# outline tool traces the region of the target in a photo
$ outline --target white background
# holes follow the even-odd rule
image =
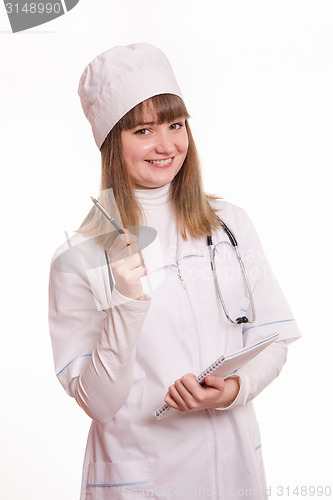
[[[75,229],[76,221],[68,207],[83,207],[89,196],[98,193],[100,159],[77,95],[78,80],[87,63],[99,53],[115,45],[147,41],[164,49],[173,66],[192,117],[191,124],[201,158],[206,190],[244,207],[254,221],[269,259],[296,316],[303,338],[290,347],[288,362],[279,378],[258,397],[256,407],[261,429],[268,484],[271,488],[271,498],[279,498],[277,486],[284,486],[284,497],[298,498],[291,491],[296,486],[331,485],[333,497],[331,410],[332,286],[331,188],[333,113],[333,6],[331,1],[315,0],[244,1],[152,0],[138,1],[82,0],[73,10],[56,20],[26,32],[12,34],[3,4],[0,5],[1,201],[1,376],[0,497],[5,500],[73,500],[79,497],[81,470],[89,419],[64,391],[55,377],[47,320],[47,293],[49,264],[52,253],[64,239],[64,232]]]

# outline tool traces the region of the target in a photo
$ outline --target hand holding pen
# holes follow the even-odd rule
[[[144,277],[147,273],[147,270],[143,263],[141,252],[138,245],[138,240],[136,236],[131,234],[123,234],[118,236],[118,237],[108,251],[112,270],[115,280],[115,287],[125,297],[138,300],[143,294],[143,290],[140,278]]]
[[[134,235],[128,233],[127,229],[122,229],[95,198],[91,197],[95,205],[113,226],[118,231],[119,235],[111,247],[108,252],[113,275],[115,280],[115,288],[123,295],[128,298],[139,300],[143,293],[142,285],[140,279],[145,276],[148,272],[144,264],[140,248],[138,242],[138,238]]]

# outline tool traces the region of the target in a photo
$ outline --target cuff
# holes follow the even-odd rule
[[[217,410],[221,411],[230,409],[236,406],[239,406],[245,404],[245,398],[244,396],[245,392],[244,387],[244,383],[241,376],[237,373],[239,372],[237,370],[235,373],[227,377],[225,380],[232,378],[238,378],[240,387],[238,393],[236,397],[231,404],[227,405],[229,406],[214,408]]]
[[[127,297],[123,295],[114,287],[111,297],[112,302],[112,306],[117,306],[121,305],[125,303],[133,303],[134,306],[136,303],[145,302],[143,303],[150,302],[151,298],[147,294],[143,294],[138,300]]]

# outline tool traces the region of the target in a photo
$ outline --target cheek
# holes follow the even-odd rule
[[[186,156],[188,149],[189,143],[187,135],[184,137],[179,146],[180,151]]]
[[[126,165],[128,165],[132,163],[135,158],[135,149],[131,143],[132,142],[127,141],[123,141],[122,144],[122,154]]]
[[[142,144],[138,144],[134,142],[128,143],[124,143],[122,149],[123,156],[124,160],[127,165],[133,164],[146,158],[151,147],[148,143]]]
[[[179,138],[179,140],[178,147],[180,151],[186,154],[188,149],[189,144],[189,140],[188,135],[186,130],[185,129],[183,133]]]

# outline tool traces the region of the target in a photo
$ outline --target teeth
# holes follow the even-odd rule
[[[163,166],[169,163],[173,159],[171,158],[167,158],[169,159],[161,160],[146,160],[153,164]]]

